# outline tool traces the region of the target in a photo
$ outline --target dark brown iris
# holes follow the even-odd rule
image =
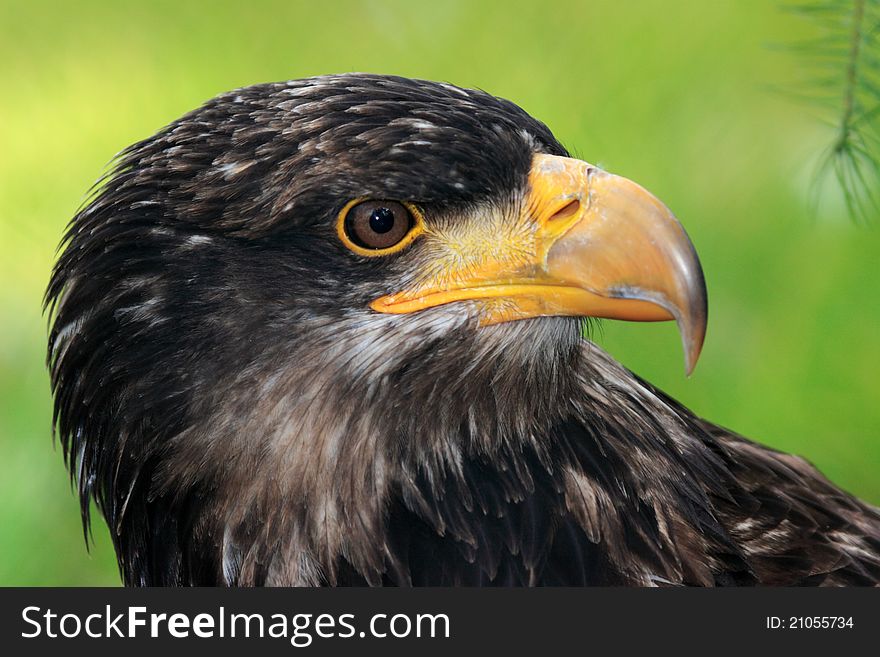
[[[384,249],[392,247],[403,239],[409,232],[413,226],[413,217],[407,208],[397,201],[376,201],[370,200],[355,205],[348,212],[345,219],[345,231],[350,240],[359,247],[370,249]]]

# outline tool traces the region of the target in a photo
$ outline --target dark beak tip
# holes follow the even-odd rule
[[[677,323],[681,334],[685,360],[685,370],[686,376],[690,377],[695,368],[704,344],[707,327],[707,308],[705,291],[703,287],[703,295],[697,308],[692,308],[688,317],[679,319]]]

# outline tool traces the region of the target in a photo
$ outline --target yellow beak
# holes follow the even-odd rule
[[[456,272],[448,273],[413,289],[381,297],[370,304],[374,310],[387,313],[408,313],[452,302],[486,300],[481,323],[488,324],[540,316],[584,316],[640,321],[676,320],[682,336],[687,374],[693,370],[704,340],[707,317],[707,298],[702,270],[695,251],[683,227],[659,200],[635,183],[574,159],[547,155],[535,155],[529,179],[529,196],[524,208],[525,236],[508,257],[485,238],[480,247],[486,256]]]

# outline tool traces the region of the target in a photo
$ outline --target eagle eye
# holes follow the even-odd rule
[[[422,219],[420,214],[412,205],[390,200],[356,200],[347,204],[340,213],[337,228],[340,238],[349,249],[362,255],[373,256],[386,255],[397,252],[406,246],[422,231]]]

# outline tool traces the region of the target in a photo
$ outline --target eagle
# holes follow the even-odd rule
[[[56,433],[78,494],[86,532],[93,501],[107,522],[125,585],[314,586],[625,586],[876,585],[880,579],[880,511],[831,484],[803,458],[765,448],[699,417],[623,366],[588,339],[590,323],[602,319],[678,322],[688,372],[697,362],[707,324],[707,297],[700,262],[684,228],[662,202],[635,183],[571,156],[546,126],[508,100],[450,84],[371,74],[341,74],[252,86],[224,93],[122,152],[68,227],[45,297],[50,323],[48,350]]]

